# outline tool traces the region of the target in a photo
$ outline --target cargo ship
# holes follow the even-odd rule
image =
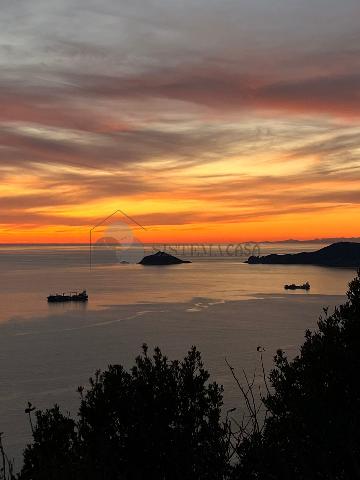
[[[60,294],[50,295],[46,298],[49,303],[71,302],[84,302],[88,301],[88,296],[86,290],[82,291],[84,292],[79,293],[75,291],[71,292],[67,293],[69,294],[64,293]]]
[[[299,289],[310,290],[310,286],[309,282],[307,282],[301,285],[298,285],[294,284],[284,285],[284,288],[288,290],[288,289],[293,290]]]

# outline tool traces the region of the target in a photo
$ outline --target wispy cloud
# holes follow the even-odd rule
[[[273,234],[274,224],[288,226],[289,236],[301,236],[308,225],[325,230],[330,237],[339,226],[355,232],[359,209],[358,183],[360,174],[360,79],[358,18],[360,13],[358,1],[318,0],[314,2],[281,0],[275,4],[264,0],[211,2],[187,0],[181,3],[141,0],[118,2],[108,0],[104,2],[59,0],[56,4],[43,0],[11,2],[3,0],[0,24],[0,170],[2,177],[0,196],[0,239],[12,240],[33,229],[32,238],[56,238],[62,228],[82,228],[119,204],[127,206],[144,223],[163,231],[167,224],[177,233],[203,230],[203,236],[218,225],[220,232],[233,230],[248,236],[256,233],[256,222],[261,223],[262,237]]]

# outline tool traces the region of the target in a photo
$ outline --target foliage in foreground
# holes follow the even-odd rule
[[[36,412],[36,425],[33,432],[34,443],[26,448],[24,456],[24,466],[20,475],[20,480],[83,479],[89,480],[144,479],[221,479],[227,464],[226,426],[221,423],[222,388],[215,383],[208,383],[209,375],[203,368],[200,353],[193,347],[182,362],[175,361],[171,362],[156,348],[152,358],[144,345],[142,356],[137,357],[135,366],[128,373],[122,366],[112,365],[103,373],[97,372],[94,379],[90,379],[90,388],[86,391],[80,389],[81,403],[77,422],[62,414],[57,406],[44,412]]]
[[[348,301],[337,308],[330,317],[324,308],[325,316],[318,322],[318,330],[314,333],[307,331],[300,355],[290,362],[282,351],[278,351],[275,360],[275,367],[269,375],[273,389],[264,401],[268,409],[268,416],[261,435],[254,435],[243,443],[239,450],[240,461],[234,477],[247,479],[306,480],[319,479],[354,480],[360,478],[360,383],[359,379],[360,365],[360,271],[358,276],[349,284]]]
[[[152,479],[163,480],[256,480],[360,480],[360,384],[358,374],[360,370],[360,271],[358,276],[350,283],[347,302],[340,306],[329,316],[326,308],[315,333],[307,332],[299,356],[290,362],[282,351],[277,352],[274,369],[270,373],[270,389],[262,401],[268,411],[263,424],[259,427],[258,408],[254,405],[253,383],[246,378],[246,386],[239,385],[249,410],[246,425],[250,427],[250,432],[242,427],[231,433],[228,421],[221,422],[222,388],[215,383],[208,384],[209,374],[204,370],[199,353],[194,346],[182,362],[169,362],[157,348],[151,358],[148,354],[146,346],[129,373],[116,364],[103,373],[97,372],[87,391],[80,389],[81,399],[78,421],[63,415],[58,406],[44,412],[36,411],[36,423],[33,427],[33,443],[26,448],[24,455],[24,466],[18,480],[115,480],[119,479],[130,480]],[[15,479],[8,464],[8,473],[0,470],[0,478]],[[0,441],[0,454],[6,463]],[[27,412],[31,418],[32,408],[30,404]]]

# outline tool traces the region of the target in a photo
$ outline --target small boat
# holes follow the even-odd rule
[[[284,288],[288,290],[295,290],[297,289],[310,290],[310,286],[309,282],[307,282],[301,285],[298,285],[294,284],[284,285]]]
[[[76,292],[69,292],[69,294],[64,294],[66,293],[51,295],[47,297],[47,301],[50,303],[71,302],[73,301],[78,302],[84,302],[88,301],[88,296],[86,290],[82,291],[84,292],[79,293],[75,291]]]

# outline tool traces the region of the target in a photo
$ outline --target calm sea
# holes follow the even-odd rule
[[[144,341],[151,347],[159,345],[170,358],[181,358],[193,343],[202,351],[205,363],[214,378],[225,386],[225,407],[241,407],[240,395],[226,366],[225,357],[239,370],[253,371],[258,365],[257,345],[265,347],[265,364],[270,368],[274,352],[281,347],[291,356],[297,354],[305,328],[314,328],[323,307],[335,305],[343,301],[348,282],[355,276],[355,270],[302,266],[249,265],[243,262],[248,252],[220,246],[195,248],[172,246],[172,253],[177,253],[193,263],[162,267],[146,267],[135,264],[120,263],[133,259],[134,252],[126,252],[107,247],[94,247],[92,254],[92,269],[89,268],[89,248],[85,246],[0,246],[0,431],[4,431],[6,448],[19,464],[22,449],[29,439],[29,430],[24,413],[27,400],[40,408],[50,407],[56,402],[73,413],[78,406],[77,386],[86,384],[88,377],[98,368],[105,368],[110,363],[122,363],[129,368]],[[89,293],[89,304],[48,305],[46,295],[84,289]],[[294,252],[319,249],[323,244],[260,244],[260,254]],[[307,281],[311,284],[311,291],[285,292],[284,283],[302,283]]]

